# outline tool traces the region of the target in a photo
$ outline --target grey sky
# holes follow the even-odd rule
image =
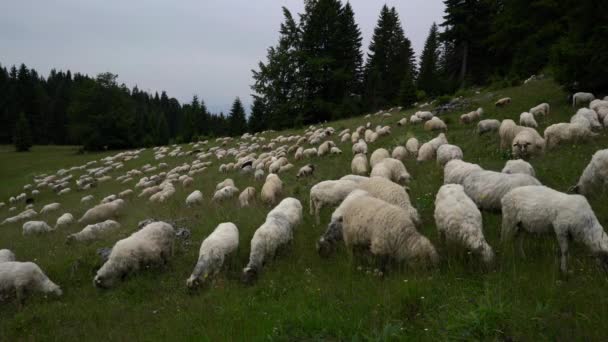
[[[227,111],[235,96],[239,96],[248,107],[250,103],[251,70],[265,56],[267,47],[276,44],[282,16],[281,7],[287,6],[294,15],[303,9],[303,0],[105,0],[2,0],[0,4],[0,64],[7,65],[24,63],[46,76],[51,68],[68,69],[92,75],[108,70],[119,75],[119,82],[153,92],[163,90],[183,103],[190,101],[194,93],[203,98],[211,112]],[[400,1],[350,0],[363,35],[365,53],[381,8],[384,3],[397,8],[407,36],[411,39],[417,54],[421,51],[431,23],[441,21],[444,7],[442,0],[404,0]]]

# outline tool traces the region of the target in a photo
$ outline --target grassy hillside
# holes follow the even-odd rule
[[[64,291],[64,296],[57,299],[34,294],[20,311],[12,300],[0,303],[0,340],[198,340],[447,340],[606,340],[608,329],[604,322],[608,316],[607,279],[584,248],[574,245],[569,262],[574,274],[567,278],[560,275],[557,262],[557,246],[552,235],[526,239],[527,259],[520,258],[511,245],[499,246],[500,214],[483,212],[484,230],[489,242],[497,252],[497,269],[487,272],[465,253],[439,247],[433,216],[434,197],[442,182],[442,170],[433,162],[418,164],[412,159],[404,163],[413,177],[411,188],[412,201],[422,215],[424,226],[421,230],[439,249],[442,259],[440,267],[432,271],[415,271],[403,266],[394,268],[382,279],[367,273],[377,262],[358,253],[351,253],[341,246],[333,257],[322,260],[315,251],[315,242],[325,229],[331,210],[323,210],[321,225],[316,225],[308,212],[308,193],[311,186],[322,180],[335,179],[350,173],[351,147],[332,137],[344,154],[294,162],[295,169],[280,176],[284,182],[286,195],[297,197],[304,205],[304,221],[298,228],[292,245],[265,267],[257,284],[248,288],[239,282],[241,269],[247,264],[250,239],[270,209],[259,202],[247,209],[238,208],[236,202],[214,204],[210,202],[216,184],[227,177],[233,178],[240,189],[253,184],[259,192],[262,184],[236,172],[227,175],[218,173],[219,161],[195,178],[194,188],[186,189],[176,185],[177,193],[167,204],[157,206],[135,197],[128,202],[127,213],[120,218],[122,232],[91,244],[65,245],[65,236],[83,228],[77,225],[47,235],[22,237],[20,224],[0,226],[0,248],[12,249],[20,261],[35,260]],[[100,263],[95,250],[109,246],[134,231],[138,221],[150,217],[161,219],[183,219],[193,234],[190,244],[178,246],[168,266],[143,271],[110,290],[98,290],[91,282]],[[483,106],[486,118],[512,118],[517,121],[520,113],[541,102],[549,102],[553,111],[539,129],[556,122],[567,121],[574,111],[566,103],[566,95],[549,79],[524,86],[481,93],[472,97],[471,108]],[[77,155],[71,148],[47,147],[37,148],[30,154],[17,154],[7,149],[0,149],[0,195],[3,201],[14,194],[36,174],[81,164],[108,154]],[[225,270],[208,286],[197,291],[187,291],[185,282],[196,262],[200,243],[220,222],[233,221],[240,229],[240,248]],[[565,192],[575,182],[594,152],[607,146],[608,136],[602,134],[592,142],[559,148],[531,161],[541,183]],[[498,134],[477,137],[473,127],[458,124],[459,112],[443,116],[449,127],[448,140],[462,148],[467,161],[478,163],[486,169],[500,170],[509,156],[498,148]],[[392,125],[392,134],[370,145],[371,152],[377,147],[393,148],[415,135],[422,143],[435,135],[424,132],[421,126],[396,127],[397,120],[415,111],[411,110],[388,118],[358,118],[328,123],[338,131],[367,123]],[[60,198],[45,190],[39,197],[35,208],[59,200],[65,209],[78,217],[88,208],[80,204],[80,198],[89,192],[74,192]],[[90,191],[97,199],[124,190],[128,186],[109,181]],[[130,169],[154,162],[151,150],[146,150],[139,159],[125,163],[125,168],[111,174],[117,177]],[[184,208],[185,196],[195,189],[202,190],[206,204],[194,209]],[[590,201],[601,223],[608,223],[605,194]],[[315,176],[304,181],[294,178],[298,168],[310,161],[318,167]],[[494,108],[493,101],[503,96],[513,97],[513,103],[502,110]],[[161,160],[173,166],[192,161],[192,157],[168,158]],[[269,139],[278,135],[301,134],[302,129],[268,134]],[[53,223],[63,211],[42,218]],[[0,212],[0,219],[10,215],[4,207]]]

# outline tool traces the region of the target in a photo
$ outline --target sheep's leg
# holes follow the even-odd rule
[[[526,254],[524,248],[524,234],[520,231],[522,230],[518,230],[517,235],[517,239],[520,256],[525,259],[526,258]]]
[[[566,235],[561,234],[557,236],[558,243],[560,248],[560,269],[564,274],[568,273],[567,265],[568,253],[568,236]]]
[[[15,290],[16,294],[16,298],[17,302],[18,310],[21,310],[23,307],[25,297],[25,293],[24,288],[19,286]]]
[[[317,225],[320,224],[320,209],[321,209],[319,205],[317,204],[316,204],[314,209],[315,211],[315,220]]]

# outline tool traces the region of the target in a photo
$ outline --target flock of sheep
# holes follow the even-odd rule
[[[131,201],[138,200],[164,204],[176,194],[176,185],[186,189],[193,186],[195,178],[213,164],[212,160],[229,161],[218,166],[219,173],[238,172],[264,182],[258,194],[255,187],[250,186],[241,191],[230,177],[217,184],[211,201],[219,203],[237,198],[240,207],[248,207],[257,198],[273,208],[253,235],[248,262],[242,272],[242,280],[247,283],[255,281],[266,262],[293,240],[295,230],[303,218],[303,206],[297,198],[284,197],[283,182],[279,176],[295,167],[289,161],[342,153],[331,138],[352,143],[351,173],[336,180],[323,180],[310,188],[309,211],[319,225],[322,207],[335,208],[325,232],[315,246],[321,256],[328,257],[341,241],[348,247],[364,245],[383,262],[396,259],[414,266],[434,267],[440,260],[439,254],[430,240],[419,232],[422,222],[417,209],[410,200],[408,185],[413,179],[403,163],[406,158],[416,158],[417,162],[435,161],[443,169],[444,183],[435,196],[434,221],[441,242],[458,245],[479,257],[482,262],[490,266],[495,262],[494,249],[484,237],[482,211],[502,211],[501,241],[505,242],[522,237],[524,232],[555,234],[561,251],[560,269],[567,273],[568,241],[573,240],[587,247],[598,259],[604,267],[608,267],[608,238],[585,197],[608,183],[608,149],[596,152],[571,191],[579,194],[562,193],[542,185],[531,164],[521,158],[530,158],[562,143],[589,139],[597,135],[594,131],[608,125],[608,99],[596,100],[587,92],[573,95],[573,105],[588,101],[590,107],[579,109],[569,122],[548,126],[542,137],[536,130],[536,117],[550,115],[550,106],[543,103],[520,115],[519,126],[512,120],[483,119],[483,108],[459,116],[461,125],[476,123],[479,135],[498,132],[501,148],[510,150],[516,159],[508,161],[500,173],[465,161],[462,149],[448,142],[446,122],[432,113],[420,111],[398,121],[397,126],[424,124],[424,130],[440,132],[438,136],[422,144],[415,137],[390,151],[383,148],[368,152],[368,144],[392,133],[390,125],[371,128],[371,124],[337,132],[331,127],[310,127],[302,134],[267,139],[264,133],[252,135],[247,133],[238,139],[219,137],[217,146],[207,147],[208,141],[193,143],[188,151],[177,145],[153,148],[155,163],[124,171],[128,162],[139,158],[144,149],[124,152],[79,166],[36,176],[32,183],[24,186],[24,192],[0,204],[12,214],[22,205],[24,210],[5,219],[0,225],[22,223],[22,235],[43,234],[78,224],[85,227],[80,231],[66,236],[66,243],[86,243],[115,234],[122,229],[117,220]],[[108,288],[146,266],[165,263],[172,258],[177,231],[171,223],[151,219],[139,222],[138,231],[116,242],[92,281],[96,287]],[[186,284],[190,288],[198,286],[220,271],[225,261],[239,247],[239,229],[233,222],[220,223],[201,245],[198,259]],[[28,290],[61,295],[63,291],[46,276],[39,266],[31,262],[18,262],[10,250],[0,248],[0,294],[15,293],[20,302]],[[107,196],[96,203],[92,194],[81,197],[81,204],[91,206],[78,220],[69,212],[60,215],[53,226],[35,217],[62,212],[61,202],[50,203],[35,211],[36,199],[41,191],[53,191],[58,198],[74,190],[85,192],[105,182],[117,182],[127,187],[124,191]],[[203,192],[194,189],[185,199],[185,207],[195,207],[203,204]],[[190,157],[193,161],[170,168],[164,160],[173,157]],[[307,164],[297,171],[297,179],[309,177],[315,173],[314,164]],[[378,112],[374,116],[391,117],[398,109]],[[508,106],[512,99],[504,98],[496,102],[496,106]],[[114,178],[110,172],[123,173]]]

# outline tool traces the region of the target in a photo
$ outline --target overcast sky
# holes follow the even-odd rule
[[[303,7],[303,0],[52,0],[0,0],[0,65],[10,65],[24,63],[46,76],[52,68],[76,71],[93,76],[100,72],[109,71],[119,75],[119,82],[152,92],[166,90],[169,96],[175,97],[181,102],[189,102],[195,93],[204,100],[212,112],[227,111],[235,97],[239,96],[248,107],[250,103],[251,70],[265,57],[267,47],[277,43],[279,26],[282,21],[282,6],[289,8],[293,14],[300,13]],[[399,1],[351,0],[364,40],[365,53],[381,8],[384,3],[397,8],[407,36],[412,42],[417,54],[420,53],[432,22],[441,22],[444,7],[442,0],[403,0]]]

